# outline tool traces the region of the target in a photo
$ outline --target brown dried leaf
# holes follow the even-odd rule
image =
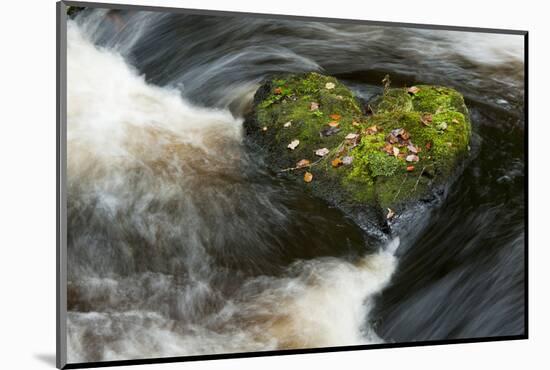
[[[399,140],[398,139],[395,135],[391,134],[389,134],[386,139],[389,143],[393,144],[398,143]]]
[[[419,92],[421,90],[418,87],[414,86],[413,86],[407,89],[407,91],[408,93],[415,94]]]
[[[410,172],[414,171],[415,167],[414,165],[409,165],[411,166],[407,166],[406,169],[409,173]]]
[[[366,130],[366,134],[369,135],[375,134],[379,131],[377,126],[375,124],[374,126],[368,127]]]
[[[313,180],[313,174],[309,172],[305,172],[304,175],[304,182],[309,183]]]
[[[344,139],[348,140],[352,140],[356,139],[359,135],[355,133],[350,133],[344,137],[346,138]]]
[[[337,121],[341,119],[341,115],[337,114],[332,114],[328,116],[332,119],[332,120]]]
[[[311,102],[310,105],[310,111],[318,110],[319,108],[319,104],[316,102]]]
[[[278,87],[274,89],[274,94],[279,95],[282,93],[282,89],[279,87]]]
[[[303,159],[298,162],[297,161],[296,167],[298,168],[302,168],[306,167],[310,165],[310,161],[306,159]]]
[[[406,157],[406,161],[409,162],[417,162],[419,161],[419,157],[416,155],[415,154],[411,154]]]
[[[394,129],[391,131],[391,135],[392,135],[397,138],[397,137],[402,135],[404,131],[404,129],[402,128],[396,128],[398,129]]]
[[[426,126],[430,126],[432,122],[433,118],[432,114],[425,114],[421,116],[421,122]]]
[[[410,139],[410,133],[405,130],[403,130],[403,131],[400,136],[401,136],[402,139],[406,141]]]
[[[331,121],[333,122],[330,122],[327,124],[331,127],[338,127],[339,125],[339,123],[335,121]]]
[[[386,143],[383,148],[383,152],[384,150],[388,155],[392,155],[394,154],[393,149],[393,145],[392,145],[388,143]]]
[[[414,154],[417,154],[419,152],[419,148],[418,148],[412,144],[409,144],[407,147],[408,150]]]

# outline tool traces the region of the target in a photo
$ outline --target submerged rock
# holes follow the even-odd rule
[[[411,203],[431,199],[438,187],[446,184],[462,160],[468,155],[471,127],[468,112],[461,94],[452,89],[438,86],[421,85],[410,88],[387,89],[384,94],[369,104],[370,115],[365,115],[360,103],[349,89],[335,78],[314,73],[279,77],[265,82],[256,93],[253,111],[245,121],[245,129],[250,140],[262,150],[268,165],[272,170],[301,184],[312,193],[347,212],[362,226],[373,224],[384,226],[388,217],[403,212]],[[304,172],[313,174],[313,180],[304,181]],[[288,145],[298,140],[298,145]]]

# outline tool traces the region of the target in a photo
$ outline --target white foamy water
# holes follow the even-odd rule
[[[223,278],[233,284],[229,298],[213,279],[226,267],[216,265],[207,248],[223,236],[225,221],[237,230],[245,230],[249,225],[235,216],[241,190],[231,179],[242,165],[241,130],[242,120],[234,118],[229,111],[199,108],[185,101],[178,91],[149,84],[116,52],[94,46],[73,22],[68,23],[68,179],[70,213],[83,231],[69,237],[69,294],[76,308],[68,313],[68,362],[97,361],[234,352],[376,343],[382,341],[367,324],[374,298],[389,281],[397,265],[393,253],[399,242],[394,240],[386,249],[351,262],[335,258],[321,258],[294,262],[281,277],[259,276],[241,279],[229,274]],[[273,210],[269,217],[284,219],[287,210],[270,199],[269,189],[246,193],[246,199],[251,198],[264,209]],[[150,268],[161,272],[142,271]]]

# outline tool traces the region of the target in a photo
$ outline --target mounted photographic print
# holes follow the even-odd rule
[[[58,367],[64,368],[426,345],[527,338],[527,103],[526,78],[527,32],[423,25],[62,1],[58,8]]]

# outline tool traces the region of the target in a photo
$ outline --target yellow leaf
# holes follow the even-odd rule
[[[313,180],[313,174],[309,172],[305,172],[304,177],[304,182],[309,183]]]

